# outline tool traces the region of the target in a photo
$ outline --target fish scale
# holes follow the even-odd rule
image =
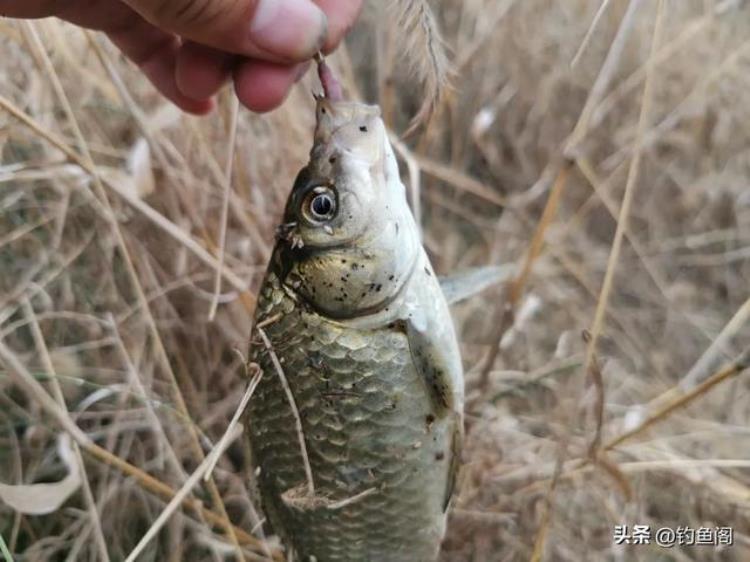
[[[298,301],[270,269],[257,303],[256,322],[273,319],[263,328],[283,368],[299,412],[318,502],[294,503],[279,502],[279,497],[292,492],[305,493],[306,476],[293,412],[267,349],[256,333],[251,347],[250,360],[258,364],[264,373],[247,412],[254,464],[260,469],[258,479],[262,505],[275,531],[292,544],[300,560],[335,561],[434,561],[444,529],[444,510],[450,451],[456,420],[450,416],[434,419],[427,388],[413,364],[407,335],[396,326],[367,330],[353,328],[331,321]],[[341,502],[374,488],[372,492],[340,508],[330,502]]]

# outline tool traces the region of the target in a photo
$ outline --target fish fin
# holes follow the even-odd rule
[[[463,439],[463,408],[464,394],[461,362],[451,324],[449,328],[417,319],[405,322],[406,330],[413,361],[417,371],[424,382],[431,400],[432,411],[437,418],[454,417],[453,432],[448,456],[448,474],[442,508],[447,509],[454,491],[460,464],[460,455]],[[443,303],[444,309],[448,311],[447,305]]]
[[[406,321],[406,330],[412,357],[415,366],[426,386],[433,404],[433,409],[440,418],[451,411],[461,412],[463,405],[463,377],[460,359],[457,352],[453,350],[449,342],[438,333],[441,328],[420,330],[417,323]]]
[[[441,276],[439,280],[441,288],[449,305],[454,304],[475,296],[486,289],[494,285],[503,283],[511,278],[515,272],[515,265],[507,265],[503,266],[487,266],[472,268],[447,276]]]
[[[449,471],[443,505],[443,512],[447,511],[454,494],[455,489],[461,464],[461,452],[463,445],[464,434],[462,417],[457,415],[456,424],[451,443],[451,456],[449,460]]]
[[[464,385],[461,356],[448,305],[432,268],[424,255],[424,261],[414,272],[422,278],[415,279],[410,289],[401,321],[404,325],[414,366],[424,383],[431,402],[432,412],[436,418],[453,420],[449,429],[452,433],[448,462],[448,476],[442,506],[447,509],[455,487],[460,461],[460,452],[463,440]]]
[[[427,262],[424,267],[417,270],[420,276],[424,271],[424,279],[414,284],[409,299],[411,304],[407,307],[404,319],[410,350],[415,367],[424,382],[432,401],[435,414],[440,417],[450,412],[463,413],[464,387],[462,363],[458,344],[448,306],[442,294],[436,276]]]

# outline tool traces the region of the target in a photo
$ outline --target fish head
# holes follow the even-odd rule
[[[277,246],[277,256],[286,284],[320,312],[332,318],[350,318],[381,309],[393,301],[410,276],[420,250],[419,233],[408,205],[404,186],[400,179],[397,163],[378,107],[354,102],[334,101],[321,97],[317,103],[314,142],[308,165],[300,171],[288,200]]]

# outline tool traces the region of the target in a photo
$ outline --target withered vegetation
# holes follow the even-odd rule
[[[451,78],[429,122],[397,145],[403,175],[424,229],[425,244],[440,274],[484,264],[517,264],[515,279],[455,308],[468,389],[465,463],[452,507],[444,561],[719,560],[750,560],[750,391],[742,355],[750,343],[750,5],[736,0],[443,0],[432,3],[451,63],[405,60],[395,23],[424,4],[405,1],[394,19],[369,8],[343,48],[329,60],[350,96],[379,103],[395,139],[432,98],[422,91]],[[216,113],[204,119],[186,117],[165,102],[103,38],[51,20],[28,23],[0,20],[0,483],[60,482],[69,470],[56,451],[61,431],[71,433],[83,464],[83,485],[61,508],[46,515],[22,515],[0,503],[0,544],[24,561],[126,559],[181,488],[186,502],[170,504],[171,518],[142,551],[143,560],[282,559],[274,538],[264,539],[260,516],[251,504],[248,450],[235,438],[206,479],[201,478],[246,391],[249,378],[242,373],[255,299],[288,190],[310,147],[315,80],[311,72],[280,109],[264,117],[235,111],[227,90]],[[733,527],[734,548],[614,546],[614,525]],[[423,43],[410,46],[418,58],[431,56]]]

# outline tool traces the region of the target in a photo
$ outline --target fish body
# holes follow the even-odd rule
[[[315,138],[309,164],[300,172],[288,201],[282,226],[259,296],[249,358],[264,371],[246,415],[262,510],[297,560],[325,562],[428,562],[436,559],[445,530],[446,512],[456,476],[463,423],[463,376],[456,337],[447,304],[419,236],[377,106],[335,101],[318,99]]]

